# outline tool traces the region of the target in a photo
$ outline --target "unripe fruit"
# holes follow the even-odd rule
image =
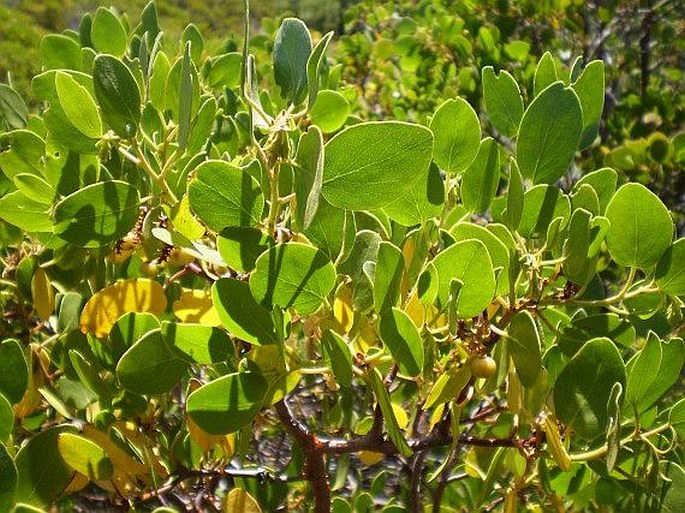
[[[148,277],[155,277],[160,273],[161,267],[159,264],[150,262],[142,262],[139,268],[142,275]]]
[[[194,260],[193,256],[183,249],[174,247],[169,254],[168,259],[168,263],[173,266],[184,266],[188,264]]]
[[[494,359],[489,356],[482,357],[476,357],[471,360],[470,365],[471,372],[474,377],[481,378],[487,378],[491,377],[495,373],[497,369],[497,365]]]

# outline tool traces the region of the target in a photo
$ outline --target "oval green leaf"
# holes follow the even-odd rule
[[[267,382],[259,372],[249,371],[226,375],[201,387],[190,394],[187,399],[186,408],[190,417],[200,428],[208,433],[218,435],[232,433],[251,423],[254,417],[261,407],[268,388]]]
[[[379,323],[379,332],[381,339],[392,355],[399,367],[400,373],[406,376],[414,377],[422,373],[424,360],[423,342],[416,326],[409,316],[401,309],[394,307],[392,309],[381,312]]]
[[[608,402],[615,383],[619,382],[626,389],[626,371],[620,354],[612,341],[606,338],[596,338],[586,343],[561,372],[556,380],[554,392],[554,407],[558,418],[584,439],[590,440],[604,433],[607,426],[608,415],[607,410]]]
[[[670,246],[673,235],[673,224],[669,211],[657,196],[642,185],[637,183],[627,183],[618,189],[607,206],[606,215],[611,224],[606,236],[606,244],[613,260],[620,265],[643,268],[649,268],[655,265]]]
[[[272,247],[257,259],[255,269],[250,278],[250,289],[256,300],[270,309],[274,304],[284,308],[294,307],[301,314],[306,315],[316,311],[333,288],[335,284],[336,272],[334,266],[321,250],[302,243],[291,242]]]
[[[183,359],[176,349],[166,344],[160,330],[153,330],[142,337],[126,351],[119,361],[116,368],[116,374],[122,386],[127,389],[142,395],[162,394],[170,391],[172,387],[178,383],[188,367],[188,363]]]
[[[363,210],[380,208],[392,202],[398,197],[408,193],[415,184],[426,177],[431,159],[433,139],[431,131],[422,126],[401,122],[370,122],[352,126],[340,132],[326,144],[324,166],[322,193],[326,200],[335,206],[355,210]]]
[[[518,132],[519,126],[524,110],[524,106],[519,87],[516,81],[507,71],[502,70],[497,77],[492,66],[487,66],[482,70],[483,96],[485,109],[492,124],[499,132],[508,137],[514,137]]]
[[[245,171],[224,161],[212,160],[201,163],[195,170],[195,178],[188,184],[188,196],[191,208],[196,215],[211,229],[218,232],[229,226],[246,226],[255,225],[260,222],[264,204],[264,199],[258,182]]]
[[[464,173],[460,191],[464,207],[470,211],[483,214],[488,210],[498,190],[500,179],[500,154],[498,144],[491,138],[486,138],[480,144],[477,156]]]
[[[18,341],[11,339],[7,339],[0,343],[0,392],[13,404],[20,402],[26,391],[28,384],[28,366],[21,346]]]
[[[61,238],[75,245],[86,248],[95,248],[104,246],[126,235],[134,225],[139,216],[140,197],[136,188],[126,182],[118,181],[107,181],[93,184],[83,188],[65,198],[55,206],[53,221],[55,234]]]
[[[273,319],[269,310],[257,303],[250,290],[248,283],[230,278],[223,278],[214,283],[212,290],[212,300],[222,323],[233,336],[255,345],[272,344],[278,341]]]
[[[583,125],[582,110],[576,93],[559,82],[548,87],[538,95],[525,112],[521,122],[516,152],[518,165],[522,176],[530,179],[535,183],[553,183],[565,173],[571,163],[579,142]]]
[[[680,238],[673,243],[662,256],[658,263],[656,270],[656,283],[666,293],[677,295],[685,295],[685,238]]]
[[[471,163],[478,153],[480,144],[481,132],[479,120],[477,114],[467,101],[461,98],[446,100],[436,111],[430,123],[430,128],[434,135],[435,139],[434,160],[442,169],[450,173],[457,174],[465,170]]]
[[[491,260],[486,247],[481,241],[473,239],[455,243],[437,255],[433,261],[433,264],[438,276],[438,297],[444,308],[450,298],[451,282],[456,279],[462,283],[461,289],[458,295],[456,313],[459,318],[469,318],[477,315],[490,304],[495,294],[496,288],[495,278]]]
[[[141,115],[141,100],[138,85],[131,71],[122,61],[111,55],[103,54],[96,57],[93,64],[93,87],[104,120],[120,137],[129,138],[135,136]]]

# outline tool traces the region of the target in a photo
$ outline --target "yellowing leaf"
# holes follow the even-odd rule
[[[181,321],[189,323],[197,323],[210,326],[220,327],[222,325],[217,312],[213,305],[210,290],[183,289],[179,299],[173,303],[172,308],[174,313]]]
[[[261,513],[262,510],[257,502],[249,493],[242,489],[238,488],[235,488],[227,495],[223,510],[223,513]]]
[[[337,326],[338,329],[341,334],[346,334],[352,329],[354,318],[354,312],[352,306],[352,289],[347,286],[343,286],[340,290],[335,299],[333,305],[333,311]]]
[[[556,420],[552,415],[549,414],[545,416],[543,427],[545,431],[548,449],[552,457],[562,471],[569,471],[571,468],[571,459],[561,439]]]
[[[422,304],[418,298],[418,293],[414,291],[405,305],[404,310],[409,316],[417,328],[421,329],[424,325],[426,313],[426,307]]]
[[[361,462],[365,465],[370,466],[374,465],[378,463],[384,459],[384,454],[377,452],[373,451],[361,450],[357,454]]]
[[[65,495],[78,492],[87,486],[90,481],[89,478],[82,474],[75,472],[72,480],[67,487],[64,492]]]
[[[55,299],[54,290],[48,277],[44,270],[38,266],[33,276],[31,283],[31,290],[35,309],[39,316],[43,321],[47,321],[55,308]]]
[[[167,302],[163,287],[158,282],[148,279],[119,280],[112,285],[101,290],[90,298],[83,309],[80,320],[80,330],[85,333],[93,333],[98,337],[106,337],[117,319],[126,313],[133,312],[139,313],[148,312],[158,316],[162,314],[166,308]]]
[[[392,402],[392,408],[400,428],[404,429],[408,426],[409,422],[409,418],[405,409],[400,405]]]

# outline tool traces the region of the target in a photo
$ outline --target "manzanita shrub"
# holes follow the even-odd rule
[[[154,4],[147,5],[137,27],[104,7],[83,18],[79,31],[47,36],[41,43],[44,71],[33,79],[32,90],[44,107],[32,115],[11,87],[0,85],[2,300],[0,364],[0,511],[69,510],[85,500],[145,510],[156,508],[237,511],[455,511],[496,510],[679,511],[685,501],[679,437],[685,435],[685,405],[675,390],[684,362],[685,241],[675,238],[672,216],[654,193],[605,167],[572,181],[568,173],[576,153],[596,142],[604,98],[603,63],[595,61],[552,77],[537,65],[534,98],[524,103],[516,80],[505,71],[482,68],[484,115],[498,136],[482,138],[480,117],[464,98],[449,98],[430,115],[428,126],[389,120],[364,122],[365,112],[353,116],[325,55],[333,34],[313,39],[302,20],[284,18],[272,44],[272,73],[259,77],[246,32],[243,51],[207,56],[198,30],[189,24],[180,43],[163,40]]]

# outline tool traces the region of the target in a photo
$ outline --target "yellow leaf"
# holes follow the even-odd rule
[[[352,290],[349,286],[344,285],[336,296],[333,305],[333,311],[338,330],[342,334],[346,334],[352,329],[354,318],[354,312],[352,306]]]
[[[38,266],[32,278],[31,289],[34,305],[39,317],[44,321],[47,321],[54,311],[55,307],[55,299],[54,290],[48,277],[44,270]]]
[[[74,476],[64,492],[66,496],[66,494],[74,493],[79,491],[86,487],[90,481],[85,475],[75,472]]]
[[[375,465],[384,459],[384,454],[373,451],[362,450],[358,452],[358,456],[360,460],[364,465],[369,466]]]
[[[409,423],[409,418],[406,411],[402,406],[392,402],[392,408],[399,426],[401,429],[405,429]]]
[[[207,290],[183,289],[179,299],[173,303],[172,308],[175,314],[182,322],[195,323],[212,326],[221,327],[221,322],[212,301],[211,292]]]
[[[262,510],[256,500],[248,493],[244,490],[239,488],[235,488],[227,495],[223,510],[224,513],[261,513]]]
[[[426,313],[426,309],[424,305],[419,301],[418,294],[415,290],[411,295],[404,308],[404,310],[408,315],[411,319],[417,328],[421,329],[424,325]]]
[[[85,333],[93,333],[98,337],[106,337],[117,319],[126,313],[133,312],[139,313],[147,312],[160,316],[166,308],[167,302],[163,287],[153,279],[142,279],[121,280],[99,291],[90,298],[83,309],[80,320],[80,330]]]
[[[543,424],[546,436],[548,450],[554,460],[562,471],[570,471],[572,462],[569,455],[561,439],[561,437],[556,420],[551,414],[545,415],[544,424]]]

